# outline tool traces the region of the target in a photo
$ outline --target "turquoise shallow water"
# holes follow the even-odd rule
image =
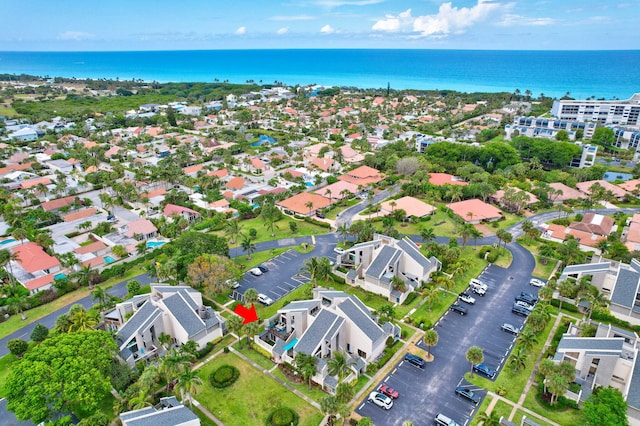
[[[351,86],[365,88],[391,87],[397,89],[448,89],[468,92],[531,91],[533,95],[562,96],[567,92],[577,99],[591,96],[626,99],[640,90],[640,50],[628,51],[489,51],[467,50],[393,50],[371,49],[300,49],[296,50],[227,50],[193,51],[95,52],[0,52],[0,73],[23,73],[47,76],[60,76],[82,78],[100,78],[141,79],[149,81],[174,82],[227,80],[232,83],[243,83],[249,80],[266,83],[278,81],[288,84],[313,84]]]

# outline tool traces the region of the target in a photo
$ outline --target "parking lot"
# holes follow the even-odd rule
[[[499,373],[514,344],[515,336],[501,330],[501,325],[506,322],[521,328],[525,318],[511,313],[514,297],[522,291],[537,293],[537,288],[529,285],[530,274],[533,269],[533,260],[528,258],[516,259],[517,252],[511,267],[506,269],[491,265],[478,277],[489,286],[485,296],[473,295],[477,302],[473,305],[463,304],[468,310],[468,314],[463,316],[448,310],[434,326],[439,335],[439,344],[431,349],[435,359],[422,370],[404,361],[400,361],[395,367],[376,387],[384,382],[401,393],[390,410],[386,411],[367,401],[367,394],[356,410],[360,415],[372,418],[375,424],[400,425],[407,419],[418,425],[431,425],[436,415],[442,413],[465,426],[476,413],[477,405],[455,393],[456,386],[469,387],[483,399],[487,392],[477,388],[464,380],[463,375],[470,370],[471,365],[466,359],[466,350],[475,345],[483,348],[485,364]],[[428,349],[421,342],[419,346]]]
[[[264,273],[260,276],[255,276],[248,272],[245,273],[243,277],[239,282],[239,287],[234,290],[232,297],[237,300],[241,300],[245,291],[250,288],[255,288],[258,292],[266,295],[274,301],[278,300],[293,290],[309,281],[310,277],[302,272],[306,260],[312,257],[317,257],[326,256],[335,261],[335,254],[333,251],[337,241],[334,235],[322,236],[316,237],[315,249],[308,253],[301,253],[295,250],[290,249],[262,264],[270,270]]]

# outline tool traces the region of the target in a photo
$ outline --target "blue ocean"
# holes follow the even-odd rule
[[[243,83],[249,80],[265,83],[282,82],[289,85],[317,84],[327,86],[349,86],[365,88],[422,89],[454,90],[468,92],[530,91],[533,96],[541,95],[560,97],[568,93],[575,98],[597,97],[626,99],[640,90],[640,50],[628,51],[503,51],[447,50],[325,49],[294,49],[290,50],[245,50],[102,52],[0,52],[0,73],[21,73],[54,77],[141,79],[147,81],[172,82],[202,82],[227,81],[233,83]]]

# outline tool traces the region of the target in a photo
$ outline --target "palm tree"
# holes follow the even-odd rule
[[[229,332],[235,334],[236,336],[240,336],[240,332],[242,328],[243,324],[243,318],[237,315],[231,315],[227,321],[227,328]]]
[[[162,359],[159,369],[160,373],[163,374],[167,382],[171,384],[184,368],[186,366],[190,366],[194,359],[192,355],[183,351],[180,351],[174,348],[169,351]]]
[[[251,337],[257,334],[260,328],[259,322],[255,321],[254,322],[250,322],[243,325],[242,331],[243,333],[246,337],[246,343],[247,347],[251,347],[249,346],[251,338]]]
[[[333,424],[333,419],[339,408],[339,404],[336,397],[332,395],[327,395],[320,400],[320,405],[322,413],[330,417],[329,424]]]
[[[564,394],[569,387],[569,381],[566,376],[560,373],[554,373],[550,378],[546,380],[548,388],[552,395],[550,403],[553,405],[556,403],[559,396]]]
[[[8,266],[9,270],[9,279],[11,284],[15,286],[15,276],[13,275],[12,264],[11,262],[18,261],[20,260],[18,254],[3,248],[0,252],[0,267]]]
[[[556,364],[555,363],[552,359],[547,358],[542,360],[541,360],[539,365],[538,368],[538,372],[546,379],[546,377],[550,375],[554,370],[556,368]],[[547,385],[546,381],[547,380],[543,380],[543,384],[544,388],[543,389],[544,393],[546,393],[546,385]]]
[[[336,398],[340,404],[346,404],[353,398],[355,391],[351,384],[344,382],[338,384],[336,391]]]
[[[423,299],[425,304],[427,304],[429,312],[431,312],[433,303],[436,299],[438,297],[438,293],[439,293],[438,289],[434,287],[428,287],[430,288],[426,288],[423,292],[424,299]]]
[[[420,233],[423,243],[426,243],[435,239],[436,236],[434,232],[433,228],[423,228]]]
[[[424,336],[423,339],[424,343],[427,345],[428,349],[427,353],[429,357],[431,356],[430,351],[431,347],[437,345],[439,338],[437,331],[432,328],[426,331]]]
[[[294,359],[294,365],[298,373],[302,376],[304,380],[308,382],[309,390],[311,390],[311,379],[316,373],[316,367],[318,360],[316,357],[302,353],[297,353]]]
[[[149,394],[149,389],[140,388],[135,396],[130,399],[128,404],[129,408],[134,410],[139,409],[153,405],[153,396]]]
[[[251,254],[256,251],[256,246],[253,242],[250,235],[242,235],[242,239],[241,246],[243,250],[247,253],[247,260],[251,260]]]
[[[528,329],[527,329],[517,337],[517,341],[522,349],[527,353],[537,342],[537,338],[535,333]]]
[[[158,341],[165,350],[167,350],[172,340],[172,336],[163,332],[162,331],[158,338]]]
[[[344,223],[337,227],[336,231],[340,237],[343,237],[343,243],[346,243],[347,239],[347,237],[349,234],[349,229],[347,225]]]
[[[312,210],[313,210],[313,202],[311,201],[309,201],[305,203],[305,206],[308,210],[308,215],[310,215]]]
[[[501,422],[500,421],[500,416],[494,412],[489,413],[488,411],[484,411],[486,412],[480,414],[478,418],[482,425],[485,426],[500,426]]]
[[[481,348],[477,346],[472,346],[467,350],[466,355],[466,359],[470,362],[471,366],[471,378],[473,378],[473,366],[476,364],[481,364],[484,360],[484,356],[483,352]]]
[[[243,297],[245,305],[252,305],[256,303],[257,302],[259,293],[258,292],[255,288],[248,288],[244,293]]]
[[[231,240],[230,243],[235,244],[239,235],[240,235],[242,230],[242,226],[240,225],[238,219],[232,220],[226,222],[224,229],[225,235],[229,236]]]
[[[191,406],[192,400],[192,395],[196,395],[198,390],[199,386],[203,385],[203,381],[189,366],[185,365],[182,372],[178,377],[176,382],[175,389],[179,391],[183,400],[187,400],[189,406]]]
[[[349,359],[347,354],[342,351],[334,351],[331,359],[327,361],[328,373],[331,376],[337,376],[340,381],[344,380],[351,372],[351,368],[356,365],[355,361]]]
[[[314,256],[304,261],[304,266],[300,271],[309,275],[310,279],[313,283],[314,287],[317,285],[318,275],[319,267],[320,269],[318,258]]]
[[[519,349],[513,353],[510,358],[509,362],[513,369],[513,374],[518,373],[522,369],[526,367],[526,363],[528,358],[526,351],[521,348],[517,348]]]
[[[587,302],[588,305],[586,310],[587,314],[587,323],[589,322],[592,314],[594,310],[599,310],[607,306],[610,302],[595,288],[590,291],[585,292],[581,295],[580,300]]]
[[[69,312],[69,318],[71,325],[69,331],[79,331],[92,330],[99,323],[97,314],[85,310],[85,309],[82,305],[78,304],[74,304],[71,308]]]
[[[103,287],[98,286],[97,285],[91,293],[91,296],[93,301],[97,301],[99,305],[101,305],[102,308],[110,299],[111,301],[111,295],[108,293],[106,291]]]

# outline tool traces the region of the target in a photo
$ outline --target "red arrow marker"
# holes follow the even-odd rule
[[[234,310],[235,313],[243,318],[243,325],[258,320],[258,317],[254,306],[252,303],[251,308],[245,308],[242,304],[238,304]]]

